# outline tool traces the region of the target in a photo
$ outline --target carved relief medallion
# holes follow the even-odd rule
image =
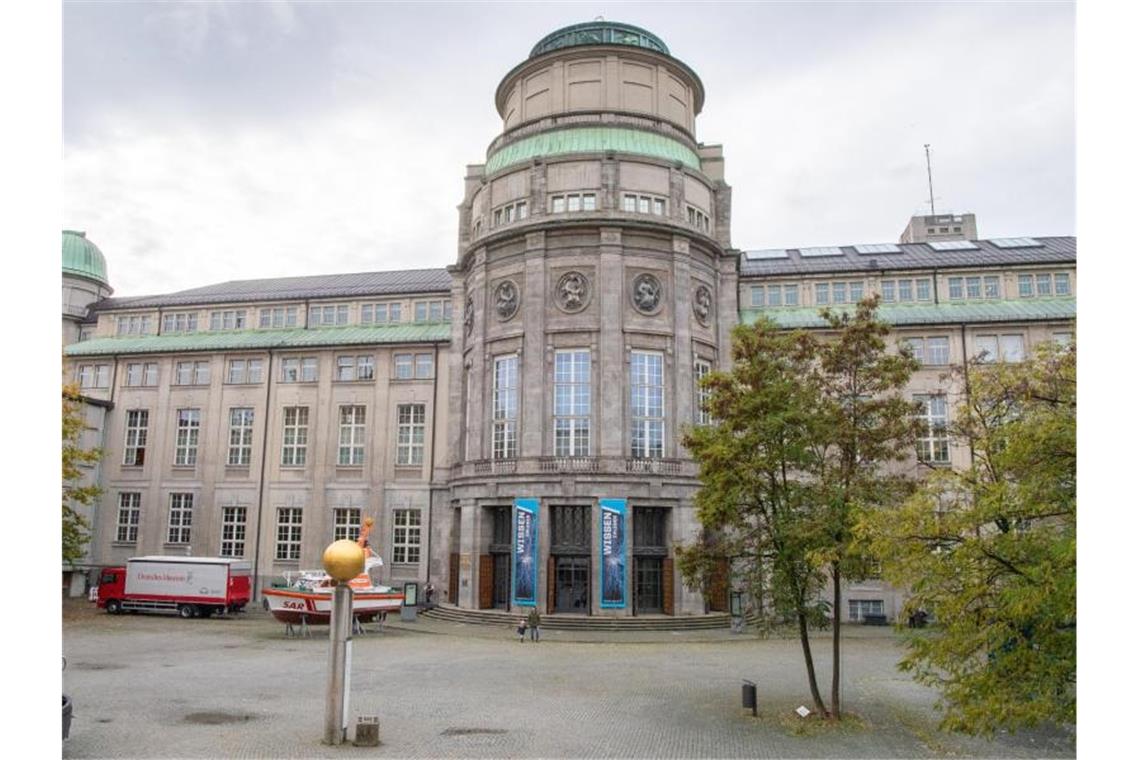
[[[495,288],[495,307],[496,313],[501,321],[508,321],[518,312],[520,298],[518,286],[512,280],[504,280]]]
[[[585,275],[576,271],[564,273],[559,280],[555,289],[555,303],[564,311],[572,313],[578,312],[585,308],[589,301],[589,281]]]
[[[658,279],[653,274],[643,273],[636,276],[632,283],[631,296],[634,307],[639,311],[645,314],[652,314],[657,311],[661,303],[662,287]]]
[[[710,289],[704,285],[699,285],[695,291],[693,301],[693,312],[700,324],[707,326],[712,312],[712,297]]]

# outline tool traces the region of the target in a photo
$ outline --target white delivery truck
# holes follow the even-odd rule
[[[96,605],[113,614],[128,611],[160,611],[177,612],[183,619],[241,610],[250,600],[250,565],[248,561],[225,558],[205,557],[146,556],[129,559],[125,566],[105,568],[101,571]]]

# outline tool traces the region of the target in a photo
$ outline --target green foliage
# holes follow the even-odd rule
[[[963,472],[937,471],[901,509],[867,514],[858,532],[881,559],[885,578],[912,591],[906,611],[925,609],[939,623],[935,629],[912,637],[900,668],[942,691],[943,728],[991,735],[997,728],[1015,729],[1047,720],[1065,724],[1075,722],[1076,634],[1076,401],[1075,346],[1041,345],[1029,361],[1015,364],[973,365],[968,370],[968,400],[957,409],[951,434],[972,444],[973,465]]]
[[[845,572],[857,576],[865,572],[866,558],[852,551],[852,528],[860,508],[883,505],[905,491],[903,480],[882,474],[882,465],[907,457],[912,448],[914,406],[897,396],[916,366],[912,357],[887,354],[884,339],[890,328],[876,319],[876,299],[860,302],[853,315],[824,314],[831,329],[823,335],[784,331],[766,320],[734,330],[733,367],[730,373],[713,372],[703,382],[709,393],[708,410],[718,424],[690,429],[683,441],[699,465],[702,488],[696,496],[697,516],[704,529],[703,540],[678,550],[679,565],[688,583],[704,584],[724,557],[732,560],[735,571],[747,581],[753,599],[764,600],[758,612],[779,619],[794,619],[799,627],[811,691],[818,713],[829,714],[818,695],[807,630],[831,622],[836,634],[833,649],[833,687],[831,715],[838,716],[838,610],[821,599],[829,581],[836,588]]]
[[[95,464],[103,453],[97,449],[82,449],[81,444],[85,423],[81,398],[78,388],[73,385],[64,385],[62,397],[62,555],[64,563],[72,566],[83,557],[84,549],[90,538],[88,521],[75,509],[76,505],[89,505],[95,502],[101,492],[97,485],[84,486],[80,484],[83,477],[83,466]]]

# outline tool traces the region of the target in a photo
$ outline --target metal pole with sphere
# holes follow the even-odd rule
[[[351,663],[351,628],[353,591],[347,582],[364,571],[365,549],[352,540],[338,540],[327,546],[322,558],[324,569],[337,584],[334,589],[330,623],[329,676],[326,699],[324,743],[338,745],[346,741]]]

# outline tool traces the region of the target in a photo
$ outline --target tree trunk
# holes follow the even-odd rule
[[[828,715],[819,692],[809,641],[806,615],[800,611],[797,616],[801,643],[808,675],[809,685],[814,704],[818,712],[824,716]]]
[[[838,563],[833,562],[831,569],[833,588],[832,619],[832,666],[831,707],[831,718],[836,721],[840,716],[840,641],[841,593],[840,589],[841,573]]]

